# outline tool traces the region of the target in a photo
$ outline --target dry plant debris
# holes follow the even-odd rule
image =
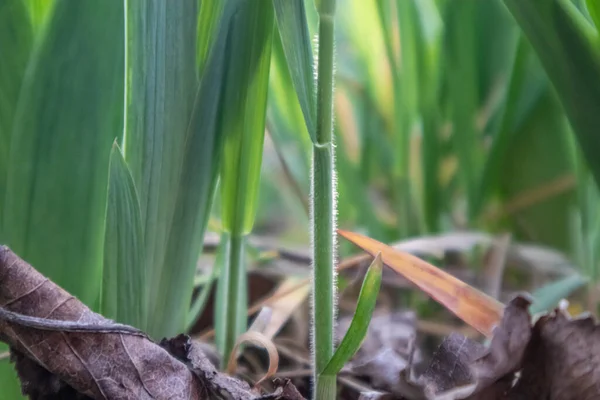
[[[219,372],[204,353],[200,344],[183,335],[156,343],[139,330],[129,326],[115,323],[90,310],[85,305],[42,275],[6,247],[0,246],[0,340],[10,345],[11,357],[21,381],[23,393],[31,399],[173,399],[229,399],[238,400],[257,399],[298,400],[303,398],[288,381],[280,381],[275,393],[264,395],[256,392],[245,382]]]
[[[517,295],[499,312],[490,298],[472,288],[466,288],[464,283],[447,277],[442,271],[423,261],[358,234],[341,232],[344,236],[370,253],[382,252],[384,262],[406,277],[465,321],[479,323],[482,319],[490,328],[491,343],[487,346],[457,333],[450,334],[441,344],[424,372],[418,376],[415,372],[413,359],[416,349],[412,340],[405,341],[413,347],[402,352],[407,366],[397,374],[398,381],[382,379],[386,371],[386,363],[378,365],[372,361],[366,370],[377,389],[386,391],[403,399],[451,400],[456,399],[484,400],[518,400],[533,399],[556,400],[585,400],[600,399],[600,325],[588,314],[573,319],[563,307],[542,316],[533,323],[529,310],[531,299],[526,295]],[[466,315],[478,302],[485,306],[474,315]],[[381,332],[377,329],[371,329],[365,343]],[[467,301],[470,307],[457,308],[456,304]],[[361,354],[357,353],[353,364],[360,365]],[[407,327],[398,330],[402,336],[406,336]],[[439,279],[426,282],[420,281],[433,276]],[[385,354],[385,350],[398,352],[394,349],[380,349],[378,354]],[[490,311],[489,319],[480,313]]]

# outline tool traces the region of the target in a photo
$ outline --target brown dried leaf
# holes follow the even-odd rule
[[[12,358],[22,383],[22,391],[32,399],[187,399],[261,399],[265,397],[251,392],[248,384],[219,373],[203,352],[200,344],[192,342],[189,337],[183,335],[158,345],[141,332],[132,327],[115,323],[93,312],[78,300],[50,281],[4,246],[0,246],[0,339],[10,345]],[[281,394],[268,395],[270,399],[288,399]]]
[[[535,324],[530,342],[525,355],[520,379],[511,394],[510,399],[515,400],[537,398],[551,400],[588,400],[600,398],[600,327],[591,317],[585,316],[577,318],[571,318],[564,310],[556,310],[551,314],[541,317]]]

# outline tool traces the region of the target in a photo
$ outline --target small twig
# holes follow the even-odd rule
[[[0,361],[1,361],[10,357],[10,352],[7,351],[5,352],[0,353]]]

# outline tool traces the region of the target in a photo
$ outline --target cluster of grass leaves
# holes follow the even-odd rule
[[[378,291],[381,267],[375,262],[366,277],[357,308],[358,321],[336,353],[333,342],[335,312],[335,222],[385,242],[458,228],[513,232],[516,238],[538,242],[567,252],[580,268],[580,274],[555,284],[550,292],[567,294],[584,283],[598,281],[600,163],[599,158],[600,55],[598,33],[600,9],[594,0],[491,0],[483,2],[447,0],[351,1],[338,8],[333,0],[272,0],[257,8],[250,0],[203,1],[187,0],[168,5],[160,0],[85,2],[77,0],[4,0],[0,6],[0,52],[11,55],[0,62],[0,240],[62,287],[108,317],[140,327],[156,338],[175,335],[190,326],[203,308],[212,283],[217,280],[216,325],[219,351],[226,357],[247,325],[247,236],[273,219],[274,210],[290,210],[283,219],[290,240],[312,240],[315,279],[313,305],[321,311],[314,315],[315,380],[324,375],[323,398],[334,395],[336,373],[360,343]],[[205,230],[210,217],[219,222],[220,252],[201,295],[190,305]],[[0,383],[9,398],[18,398],[18,390],[9,363],[0,360]],[[276,153],[286,170],[264,167]],[[276,151],[263,153],[266,134]]]

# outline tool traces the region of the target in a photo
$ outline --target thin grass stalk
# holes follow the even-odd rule
[[[312,339],[315,399],[335,399],[336,381],[335,376],[324,377],[320,375],[334,354],[335,291],[334,253],[336,232],[335,181],[333,131],[334,46],[334,20],[336,0],[322,0],[318,3],[319,25],[318,75],[317,100],[317,123],[316,142],[313,146],[313,167],[311,179],[312,243],[314,264],[313,281],[313,307],[312,312],[313,332]]]

